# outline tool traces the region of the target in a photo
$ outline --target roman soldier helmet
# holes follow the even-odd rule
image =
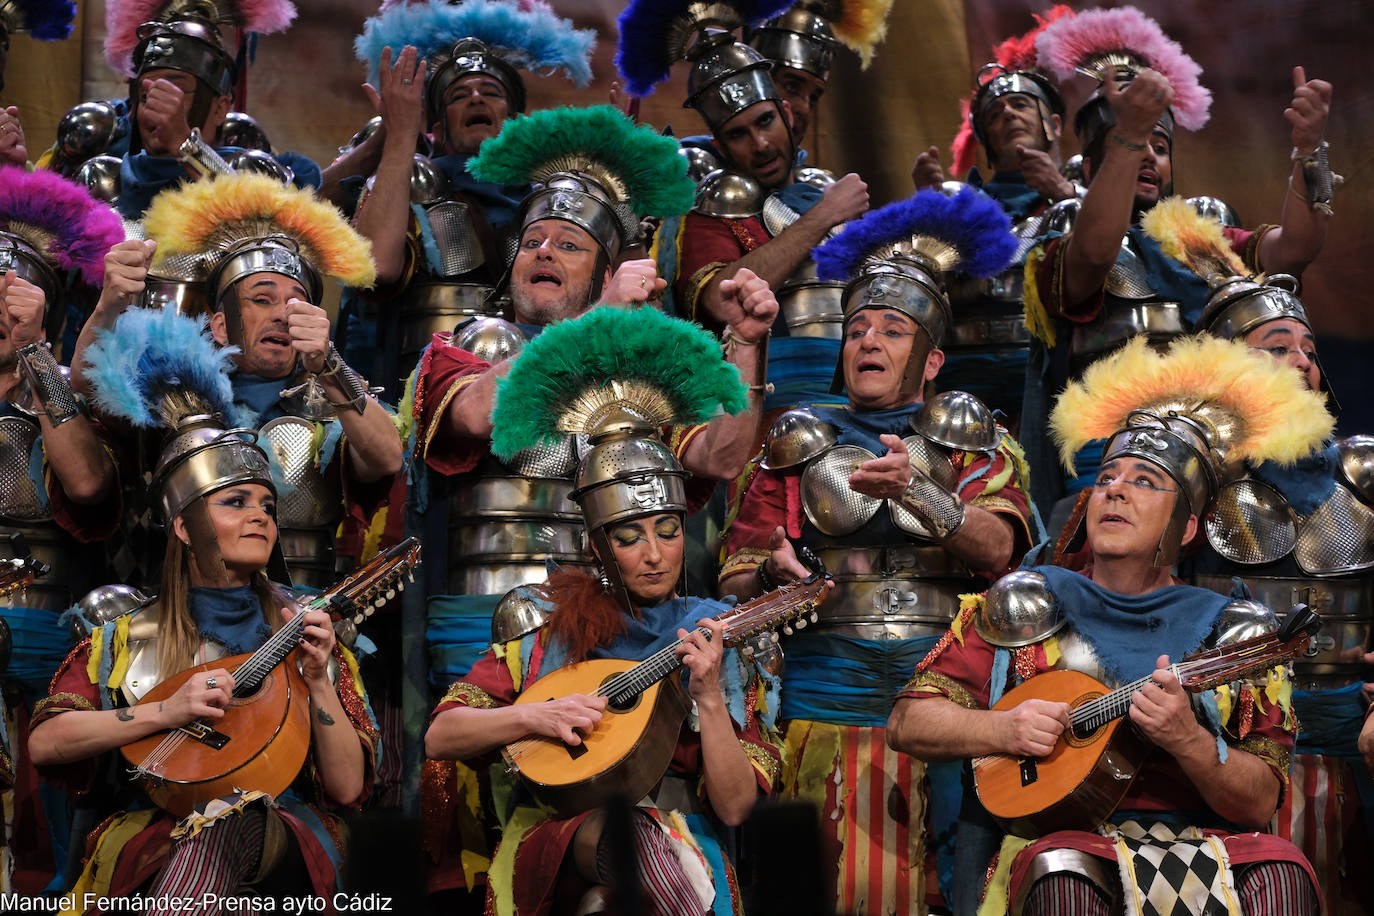
[[[1177,560],[1189,515],[1203,518],[1217,495],[1219,486],[1245,462],[1291,464],[1316,450],[1329,436],[1335,423],[1321,396],[1308,390],[1296,372],[1239,342],[1202,336],[1177,338],[1163,354],[1151,348],[1144,337],[1137,337],[1113,354],[1094,363],[1061,394],[1050,419],[1065,467],[1072,467],[1074,455],[1092,439],[1105,439],[1102,464],[1128,456],[1159,467],[1178,487],[1173,513],[1157,547],[1153,565],[1170,568]]]
[[[1205,125],[1209,116],[1211,93],[1200,84],[1201,67],[1164,34],[1157,22],[1130,6],[1107,10],[1092,10],[1052,22],[1036,39],[1037,60],[1062,82],[1077,73],[1097,79],[1098,89],[1075,115],[1074,129],[1085,152],[1099,142],[1116,122],[1101,88],[1109,80],[1128,81],[1145,68],[1153,68],[1167,79],[1175,95],[1172,107],[1158,122],[1172,140],[1175,124],[1193,132]]]
[[[692,323],[668,317],[653,307],[630,309],[606,305],[578,318],[553,325],[528,344],[498,385],[493,418],[492,450],[499,458],[570,435],[586,434],[590,445],[579,463],[572,496],[582,510],[587,531],[610,585],[627,602],[607,528],[623,521],[655,513],[687,513],[686,474],[673,451],[658,436],[666,425],[704,422],[720,409],[736,414],[747,405],[747,392],[735,368],[725,363],[717,339]]]
[[[479,73],[493,78],[504,88],[511,113],[524,112],[528,96],[519,70],[561,70],[581,88],[591,81],[590,58],[595,46],[595,31],[575,28],[570,20],[558,17],[546,3],[508,0],[468,0],[457,4],[436,0],[415,3],[385,2],[378,14],[368,19],[354,45],[357,58],[367,66],[369,81],[376,85],[382,49],[390,47],[394,61],[406,45],[414,46],[429,64],[425,90],[427,113],[431,125],[442,120],[445,92],[456,80]]]
[[[930,338],[934,347],[941,347],[953,319],[945,284],[946,273],[959,272],[979,277],[995,276],[1014,262],[1017,245],[1008,217],[996,201],[968,186],[953,197],[931,190],[918,192],[910,198],[867,213],[812,251],[820,279],[848,281],[842,300],[846,326],[862,309],[891,308],[911,318]],[[917,348],[913,348],[902,382],[903,394],[913,394],[921,388],[924,366],[916,364]],[[837,365],[833,390],[838,394],[843,378],[843,365]]]

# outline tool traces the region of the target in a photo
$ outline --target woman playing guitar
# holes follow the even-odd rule
[[[158,599],[98,629],[69,655],[54,679],[50,696],[36,706],[30,749],[45,777],[89,790],[104,773],[121,782],[115,794],[128,809],[108,821],[74,890],[110,897],[145,894],[201,898],[202,894],[228,895],[248,886],[251,894],[334,893],[337,819],[324,808],[357,808],[370,790],[378,738],[350,655],[337,644],[329,613],[310,609],[299,622],[290,597],[267,577],[269,561],[280,561],[275,515],[276,491],[266,455],[244,431],[225,431],[212,417],[221,406],[212,393],[187,389],[164,401],[194,405],[179,417],[162,416],[173,429],[153,480],[152,497],[168,527],[162,586]],[[309,711],[296,724],[309,751],[290,788],[274,798],[247,779],[228,795],[204,802],[183,819],[149,805],[135,785],[122,779],[128,764],[100,765],[102,756],[168,730],[173,739],[194,742],[177,729],[197,723],[229,732],[228,721],[252,700],[236,695],[232,665],[215,665],[215,659],[256,651],[278,631],[299,636],[299,646],[267,677],[305,685]],[[159,683],[207,662],[165,698],[139,703]],[[225,370],[208,337],[202,339],[209,352],[189,355],[189,363]],[[134,309],[120,321],[163,321],[165,316]],[[288,677],[287,666],[296,666],[301,680]],[[168,313],[165,322],[190,321]]]

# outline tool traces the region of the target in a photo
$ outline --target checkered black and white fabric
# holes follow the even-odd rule
[[[1220,838],[1204,836],[1198,828],[1188,828],[1179,833],[1158,822],[1146,826],[1129,819],[1116,827],[1109,825],[1102,830],[1115,841],[1127,916],[1242,916],[1225,847]]]

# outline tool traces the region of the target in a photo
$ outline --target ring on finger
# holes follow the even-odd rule
[[[647,288],[647,278],[643,276],[639,278],[641,290]]]
[[[402,78],[399,82],[403,85],[412,85],[413,80],[409,78]]]
[[[206,681],[206,687],[212,689],[217,686],[217,678],[213,677],[209,677]]]

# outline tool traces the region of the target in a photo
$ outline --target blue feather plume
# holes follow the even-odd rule
[[[674,62],[680,58],[685,48],[674,49],[673,34],[682,32],[675,20],[687,21],[689,8],[695,0],[633,0],[618,17],[619,39],[615,63],[631,95],[642,97],[651,94],[656,84],[666,78]],[[731,0],[729,4],[743,22],[755,22],[779,15],[792,5],[792,0]]]
[[[86,352],[87,374],[97,409],[105,414],[119,417],[140,428],[161,428],[168,425],[168,418],[157,412],[162,395],[173,390],[191,390],[213,411],[235,426],[249,418],[235,406],[229,374],[236,349],[218,347],[203,323],[167,309],[132,308],[121,315],[113,329],[97,331],[96,341]]]
[[[368,67],[368,81],[376,86],[382,49],[391,47],[393,62],[407,44],[416,47],[423,59],[445,53],[461,38],[475,38],[488,45],[515,52],[517,65],[530,69],[561,69],[581,88],[592,80],[590,61],[596,38],[595,30],[574,28],[572,21],[558,16],[549,7],[538,3],[523,11],[513,0],[466,0],[457,6],[438,0],[423,3],[398,4],[365,21],[363,33],[354,41],[355,56]]]
[[[76,13],[76,4],[70,0],[13,0],[21,15],[21,28],[29,32],[33,38],[46,41],[61,40],[66,38],[71,34]]]
[[[995,200],[972,187],[966,187],[952,198],[933,190],[921,191],[909,198],[869,212],[813,251],[819,277],[828,280],[848,280],[857,274],[864,260],[881,247],[912,236],[924,236],[938,239],[958,249],[958,261],[950,269],[977,277],[991,277],[1010,267],[1016,258],[1017,240],[1011,233],[1010,218]]]

